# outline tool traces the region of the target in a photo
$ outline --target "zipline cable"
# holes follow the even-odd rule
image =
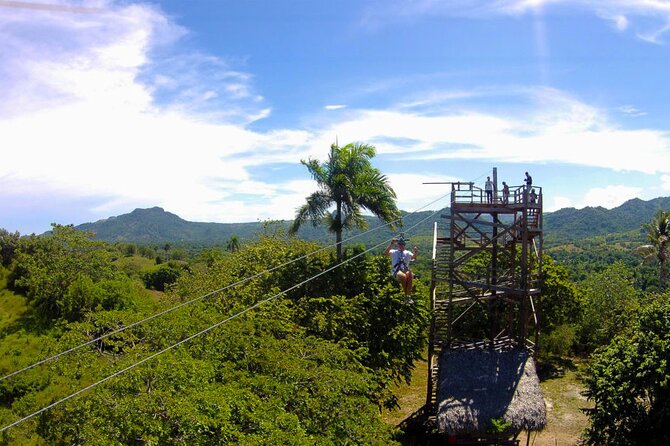
[[[10,373],[0,378],[0,382],[38,366],[53,360],[113,335],[117,334],[153,319],[174,311],[192,303],[196,302],[256,278],[264,274],[267,274],[288,265],[331,248],[337,246],[337,242],[322,248],[266,270],[260,272],[256,274],[239,280],[233,283],[182,303],[110,332],[104,334],[98,337],[34,363],[30,365]],[[389,223],[386,223],[352,236],[339,243],[341,244],[359,237],[366,234],[394,224],[402,220],[401,217]],[[406,215],[412,215],[441,200],[450,194],[446,194]]]
[[[38,410],[10,424],[0,428],[1,433],[48,410],[93,388],[164,353],[169,351],[230,321],[264,304],[325,274],[387,243],[388,239],[362,252],[355,255],[317,274],[270,297],[260,301],[233,315],[223,320],[166,348],[132,364],[108,376]],[[439,210],[413,225],[408,229],[412,229],[437,214]]]

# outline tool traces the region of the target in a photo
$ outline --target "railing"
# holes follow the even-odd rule
[[[452,204],[485,204],[520,205],[525,204],[530,207],[541,208],[542,200],[542,188],[534,185],[529,192],[525,186],[516,186],[510,187],[508,196],[504,195],[502,190],[494,190],[492,194],[492,203],[488,202],[486,191],[470,182],[465,183],[461,182],[452,183]],[[536,196],[533,201],[531,191],[535,190]]]

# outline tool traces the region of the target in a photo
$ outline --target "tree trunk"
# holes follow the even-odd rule
[[[341,263],[342,257],[342,231],[341,229],[336,232],[336,241],[337,245],[336,247],[337,261]]]
[[[338,264],[342,259],[342,223],[341,206],[341,202],[337,201],[336,220],[336,253]]]
[[[660,261],[660,271],[659,275],[660,281],[660,288],[662,291],[665,290],[667,279],[667,273],[666,268],[665,261]]]

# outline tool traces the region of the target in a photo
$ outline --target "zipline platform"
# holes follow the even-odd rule
[[[540,430],[546,422],[546,414],[533,359],[538,333],[537,301],[541,292],[543,235],[542,187],[514,186],[505,195],[495,187],[491,194],[471,183],[455,182],[451,184],[451,208],[434,226],[431,289],[431,307],[433,314],[430,331],[426,409],[435,417],[434,422],[440,434],[450,437],[450,444],[518,444],[517,436],[521,430]],[[491,439],[489,434],[493,419],[510,423],[510,428],[499,438]]]

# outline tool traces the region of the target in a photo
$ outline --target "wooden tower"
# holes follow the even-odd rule
[[[533,355],[537,341],[538,330],[536,302],[539,293],[542,268],[542,188],[533,185],[534,194],[525,186],[512,186],[506,196],[496,186],[490,200],[484,190],[471,183],[451,182],[451,208],[434,227],[433,259],[431,289],[431,303],[434,314],[430,331],[428,360],[429,364],[426,408],[430,410],[436,407],[440,356],[445,349],[485,349],[497,351],[521,349]],[[497,173],[494,169],[494,185]]]

